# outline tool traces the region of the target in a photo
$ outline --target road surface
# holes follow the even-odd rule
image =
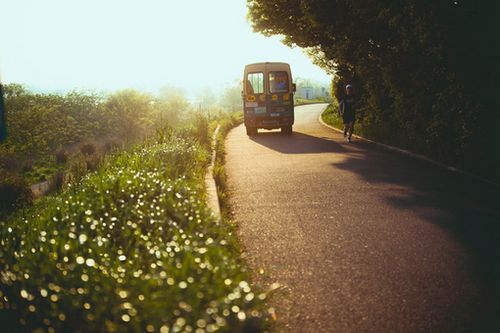
[[[499,332],[500,247],[500,191],[496,188],[438,168],[430,164],[360,141],[349,144],[337,133],[319,123],[318,118],[326,104],[296,107],[296,122],[293,136],[280,135],[279,131],[262,131],[255,137],[246,137],[244,125],[230,131],[226,142],[228,178],[232,210],[242,244],[244,257],[252,268],[256,282],[265,288],[275,282],[283,285],[268,302],[276,311],[279,331],[294,332]]]

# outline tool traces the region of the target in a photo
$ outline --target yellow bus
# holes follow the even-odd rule
[[[280,129],[283,134],[292,134],[292,127],[294,123],[294,100],[293,95],[296,89],[293,82],[289,64],[278,62],[266,62],[250,64],[245,66],[243,81],[244,85],[242,93],[244,109],[244,121],[246,128],[247,135],[251,136],[257,134],[259,128],[268,129]]]

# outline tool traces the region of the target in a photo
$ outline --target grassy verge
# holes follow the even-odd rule
[[[216,182],[219,200],[221,207],[221,212],[223,216],[223,220],[229,221],[229,204],[227,194],[227,178],[225,168],[225,145],[224,141],[227,134],[231,129],[243,122],[243,115],[241,111],[227,116],[219,120],[220,128],[217,139],[216,154],[216,158],[213,173]]]
[[[336,104],[330,104],[321,115],[323,121],[328,124],[339,129],[343,129],[343,124],[342,119],[338,112],[338,105]]]
[[[393,145],[398,147],[398,144],[389,140],[384,140],[380,137],[375,134],[377,130],[380,136],[384,131],[384,129],[377,129],[368,125],[365,121],[364,117],[357,117],[354,130],[354,134],[358,135],[364,138],[373,140],[387,144]],[[328,124],[338,129],[343,129],[344,125],[341,117],[338,112],[338,103],[335,99],[324,111],[321,116],[323,121]]]
[[[109,157],[97,171],[84,177],[81,182],[55,196],[44,198],[28,209],[19,211],[1,224],[0,231],[0,321],[7,331],[69,332],[238,332],[260,328],[263,294],[254,293],[248,283],[248,274],[240,261],[236,238],[229,225],[215,223],[206,206],[204,196],[203,176],[208,156],[207,150],[188,135],[162,134],[155,140]]]

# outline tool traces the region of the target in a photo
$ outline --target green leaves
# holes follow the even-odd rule
[[[151,141],[132,150],[118,154],[97,171],[86,176],[83,180],[58,196],[49,198],[3,223],[0,229],[0,294],[0,312],[10,309],[10,317],[29,330],[108,332],[174,331],[203,329],[207,331],[240,331],[247,323],[260,319],[259,309],[263,296],[253,291],[246,281],[248,277],[232,244],[234,240],[226,225],[217,224],[205,204],[202,177],[207,153],[196,141],[171,135],[168,140]]]
[[[385,0],[373,2],[357,0],[248,0],[249,17],[255,30],[267,35],[282,35],[286,44],[307,48],[314,62],[334,75],[334,89],[338,96],[347,82],[353,84],[368,115],[364,124],[372,138],[419,152],[448,163],[459,165],[500,180],[500,158],[496,151],[498,146],[499,100],[495,97],[500,73],[496,58],[500,55],[495,44],[499,4],[492,2],[475,3],[462,1],[422,1],[398,2]],[[477,159],[487,163],[486,172],[478,168]],[[386,128],[391,128],[388,136]]]

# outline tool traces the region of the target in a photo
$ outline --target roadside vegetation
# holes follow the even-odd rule
[[[232,113],[229,117],[219,120],[220,130],[217,137],[217,144],[214,148],[216,151],[216,157],[213,174],[217,187],[218,195],[221,207],[222,218],[230,223],[228,195],[227,178],[225,167],[225,137],[231,129],[243,122],[243,112]]]
[[[0,146],[0,220],[20,207],[29,205],[34,199],[29,187],[34,184],[46,182],[49,192],[57,192],[70,182],[77,181],[89,172],[96,171],[106,155],[131,146],[155,135],[158,130],[170,128],[185,132],[189,127],[204,128],[197,122],[210,121],[227,112],[235,112],[241,103],[237,82],[234,86],[227,87],[220,97],[208,90],[204,91],[197,96],[198,101],[195,105],[189,103],[184,92],[174,87],[164,87],[156,96],[129,89],[109,94],[89,92],[72,92],[64,94],[43,94],[31,92],[21,85],[11,84],[1,86],[4,92],[8,133],[7,139]],[[210,138],[202,139],[202,143],[207,144]]]
[[[238,243],[233,226],[225,222],[219,224],[212,216],[205,202],[204,173],[209,160],[211,124],[216,120],[221,124],[221,136],[242,118],[230,110],[238,107],[230,103],[230,107],[191,107],[181,98],[170,98],[165,101],[146,99],[147,95],[128,91],[109,96],[104,100],[89,98],[88,108],[112,108],[119,114],[125,109],[132,115],[134,110],[127,101],[135,101],[146,110],[143,120],[134,125],[110,126],[112,133],[120,137],[128,131],[129,137],[116,148],[101,156],[98,164],[82,173],[80,177],[67,180],[56,193],[33,201],[26,185],[31,177],[18,169],[6,170],[11,180],[4,178],[0,181],[6,199],[13,196],[9,183],[23,184],[21,192],[0,221],[0,323],[7,331],[66,332],[260,332],[266,320],[264,305],[265,294],[253,289],[249,282],[249,273],[240,258]],[[89,136],[99,137],[102,122],[98,121],[88,136],[74,137],[68,132],[66,139],[48,137],[42,144],[32,140],[26,148],[21,137],[11,136],[6,145],[2,145],[2,156],[15,157],[24,164],[24,158],[33,158],[36,163],[56,163],[55,149],[78,143],[81,155],[93,155],[97,147],[87,144]],[[57,131],[65,126],[54,127],[41,118],[29,124],[35,128],[42,119],[47,132]],[[174,103],[179,108],[175,113],[161,112],[161,103]],[[46,100],[47,96],[31,97],[41,99],[18,108],[23,113],[25,107],[38,109],[36,102]],[[77,121],[74,129],[88,126]],[[55,95],[48,100],[65,101]],[[153,123],[147,115],[159,116]],[[107,109],[101,116],[112,117]],[[8,128],[24,127],[21,122]],[[9,104],[17,100],[10,95]],[[58,112],[53,104],[49,109]],[[60,169],[72,172],[67,166]],[[18,205],[22,197],[25,205]],[[37,137],[44,138],[42,130]],[[83,107],[81,114],[89,112]],[[58,116],[65,115],[62,108]]]
[[[340,130],[343,130],[344,126],[342,118],[339,113],[339,109],[338,100],[333,100],[324,111],[321,115],[323,121],[328,124]],[[369,122],[365,121],[364,113],[359,112],[361,113],[357,116],[354,134],[364,137],[364,138],[377,140],[377,129],[372,127]]]
[[[217,224],[206,208],[204,200],[203,174],[207,159],[207,150],[196,140],[182,135],[164,134],[157,139],[111,157],[96,171],[84,177],[82,181],[57,196],[45,198],[30,209],[21,211],[2,224],[0,258],[2,279],[0,288],[2,295],[1,307],[4,320],[12,320],[11,325],[19,323],[30,330],[103,332],[186,331],[201,329],[208,331],[240,331],[260,318],[259,305],[264,296],[253,292],[247,281],[247,274],[233,245],[236,241],[225,225]]]
[[[341,116],[339,115],[338,108],[338,102],[337,104],[336,102],[329,105],[322,114],[321,116],[323,121],[328,124],[333,126],[339,129],[343,129],[343,124]],[[357,125],[356,130],[356,134],[362,135],[358,129],[360,125]]]
[[[13,195],[17,193],[26,193],[30,185],[42,182],[48,182],[53,192],[59,190],[67,183],[77,181],[89,172],[97,170],[105,155],[136,143],[155,133],[155,131],[166,126],[175,127],[180,123],[180,115],[187,111],[187,103],[182,104],[182,99],[164,99],[161,95],[157,97],[131,90],[125,90],[107,95],[95,93],[72,92],[65,94],[44,94],[32,93],[19,84],[3,85],[8,136],[0,146],[0,197],[8,199],[9,203],[0,208],[0,219],[20,207],[28,205],[34,199],[24,195]],[[15,188],[14,192],[4,189]]]

